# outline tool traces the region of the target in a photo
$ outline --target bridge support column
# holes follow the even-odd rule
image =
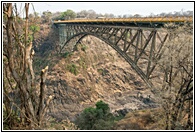
[[[59,44],[62,48],[64,44],[67,40],[68,40],[71,35],[70,34],[70,30],[66,28],[65,29],[66,25],[60,25],[58,26],[59,34]]]

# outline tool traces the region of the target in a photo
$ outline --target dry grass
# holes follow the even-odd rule
[[[115,130],[164,130],[164,126],[162,118],[163,118],[162,111],[161,109],[145,109],[147,110],[143,110],[135,111],[131,112],[126,115],[125,118],[116,123],[116,125],[114,127]]]

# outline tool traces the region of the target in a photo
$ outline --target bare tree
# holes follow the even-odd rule
[[[137,18],[142,16],[140,14],[136,14],[132,17],[136,17]]]
[[[45,81],[47,76],[48,66],[41,70],[41,81],[40,85],[37,84],[35,74],[33,68],[33,57],[35,53],[32,47],[32,35],[29,34],[29,17],[28,19],[29,4],[25,2],[25,8],[24,6],[25,14],[25,19],[22,19],[18,14],[17,6],[10,3],[3,3],[4,31],[3,29],[4,34],[3,39],[4,37],[3,46],[3,60],[4,58],[3,65],[4,69],[3,73],[4,77],[3,78],[4,84],[3,88],[4,112],[5,110],[4,119],[4,124],[6,123],[9,127],[9,129],[13,129],[13,127],[17,125],[20,126],[20,124],[23,128],[28,127],[28,129],[34,129],[42,126],[42,122],[43,122],[47,107],[52,99],[52,95],[46,98],[45,91]]]
[[[182,26],[178,26],[171,24],[165,25],[170,38],[164,46],[164,53],[159,63],[161,70],[164,74],[164,78],[160,92],[163,98],[162,103],[165,115],[165,121],[166,129],[172,130],[181,129],[192,129],[193,121],[193,83],[192,85],[193,79],[193,29],[187,23]]]
[[[83,10],[79,12],[78,11],[77,16],[81,16],[86,17],[88,16],[88,12],[85,10]]]
[[[114,14],[110,13],[109,15],[109,13],[105,13],[104,16],[104,17],[109,18],[115,18]]]
[[[89,10],[87,11],[88,15],[88,18],[92,19],[97,17],[97,15],[95,11],[93,10]]]

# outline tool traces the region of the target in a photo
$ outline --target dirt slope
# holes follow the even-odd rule
[[[54,93],[55,97],[50,107],[48,114],[53,117],[59,121],[66,119],[74,120],[77,115],[82,112],[84,108],[94,105],[98,100],[102,100],[109,104],[110,108],[113,113],[117,113],[125,114],[132,110],[135,110],[147,108],[153,108],[158,106],[154,101],[154,96],[145,85],[144,83],[131,67],[125,60],[121,58],[119,54],[115,51],[108,45],[96,38],[91,36],[88,36],[82,40],[81,45],[77,45],[77,50],[70,55],[67,53],[71,51],[64,51],[64,55],[60,56],[51,55],[49,62],[54,65],[49,66],[49,70],[47,84],[47,94],[49,95]],[[139,91],[142,95],[138,96]]]

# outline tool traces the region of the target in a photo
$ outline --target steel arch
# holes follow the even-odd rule
[[[83,36],[79,38],[77,42],[82,39],[88,35],[90,35],[98,38],[103,41],[109,45],[126,60],[137,73],[144,81],[148,86],[148,87],[153,88],[153,85],[148,79],[140,68],[136,65],[132,59],[128,56],[120,49],[116,46],[111,44],[109,41],[103,38],[92,33],[81,33],[77,34],[73,36],[68,40],[66,41],[62,49],[61,48],[61,52],[62,50],[66,44],[74,38],[80,35],[84,35]]]
[[[63,45],[61,51],[62,51],[66,44],[68,44],[72,39],[78,37],[79,35],[79,38],[76,43],[76,44],[88,35],[90,35],[98,38],[103,41],[107,44],[109,45],[127,61],[136,72],[142,79],[150,88],[154,88],[152,82],[149,80],[152,73],[155,68],[157,63],[156,63],[160,58],[162,54],[161,50],[167,38],[168,34],[165,34],[162,40],[162,36],[158,34],[157,30],[152,28],[133,28],[127,27],[105,26],[99,26],[91,25],[93,26],[85,25],[67,25],[63,28],[66,32],[66,40]],[[143,57],[144,59],[145,57],[147,69],[146,67],[146,74],[145,72],[142,68],[142,67],[138,65],[138,63]],[[160,41],[159,45],[157,45],[156,40]],[[148,33],[144,33],[144,29],[148,31]]]

